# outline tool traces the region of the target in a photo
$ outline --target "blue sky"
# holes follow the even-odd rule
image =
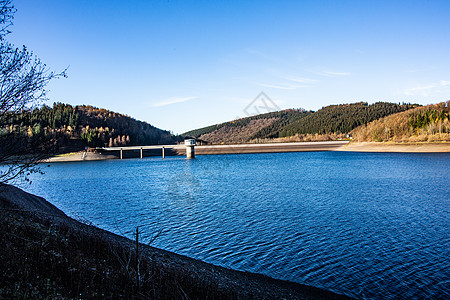
[[[13,2],[18,10],[8,39],[18,46],[25,44],[53,70],[60,71],[69,66],[67,79],[52,81],[49,86],[51,101],[74,104],[89,104],[123,113],[161,128],[177,133],[246,116],[244,110],[262,90],[282,109],[297,108],[317,110],[326,105],[362,101],[414,102],[424,104],[440,102],[450,98],[450,1],[222,1],[150,1],[18,0]]]

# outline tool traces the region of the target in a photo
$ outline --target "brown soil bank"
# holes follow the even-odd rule
[[[0,239],[1,243],[0,260],[0,298],[65,299],[107,298],[146,299],[347,299],[349,298],[316,288],[286,281],[278,280],[258,274],[237,271],[217,266],[159,249],[140,244],[137,251],[135,242],[92,226],[81,223],[68,217],[61,211],[44,199],[30,194],[11,186],[0,186]]]
[[[338,151],[345,151],[368,152],[393,152],[416,153],[441,153],[450,152],[450,143],[410,143],[394,143],[372,142],[368,142],[356,143],[352,142],[352,143],[338,149]]]

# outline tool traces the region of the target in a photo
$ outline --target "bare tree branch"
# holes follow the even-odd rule
[[[0,0],[0,165],[0,184],[8,183],[17,178],[23,176],[26,180],[30,174],[39,171],[37,164],[54,152],[57,138],[51,134],[30,134],[24,126],[24,119],[28,110],[39,105],[47,100],[45,87],[53,79],[66,76],[66,71],[58,73],[51,72],[45,64],[24,46],[18,48],[5,40],[5,36],[10,33],[9,29],[12,24],[15,9],[10,0]]]

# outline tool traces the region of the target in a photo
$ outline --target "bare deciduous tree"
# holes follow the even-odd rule
[[[7,183],[20,176],[27,178],[30,173],[38,171],[37,164],[44,158],[50,155],[55,142],[49,135],[38,135],[34,136],[26,129],[22,128],[20,120],[21,116],[24,111],[40,104],[47,99],[45,87],[52,79],[66,76],[65,71],[57,74],[53,72],[24,46],[19,48],[8,42],[6,38],[10,31],[14,14],[16,10],[10,0],[0,0],[0,161],[2,165],[0,169],[0,184]]]

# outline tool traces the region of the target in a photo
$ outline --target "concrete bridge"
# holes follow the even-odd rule
[[[166,155],[166,151],[172,151],[178,149],[186,149],[186,157],[189,159],[195,158],[194,146],[196,145],[195,140],[188,139],[190,140],[185,140],[185,144],[173,145],[162,145],[140,146],[118,147],[103,147],[98,149],[109,151],[119,151],[120,155],[120,159],[123,159],[124,155],[124,151],[139,151],[141,160],[143,157],[143,151],[148,150],[161,149],[161,155],[164,159]]]
[[[142,146],[120,147],[105,147],[100,149],[107,151],[119,151],[121,160],[124,156],[124,151],[140,151],[140,157],[143,158],[143,150],[151,150],[160,149],[161,156],[164,158],[167,154],[173,154],[174,150],[177,156],[178,155],[186,153],[186,158],[195,158],[195,152],[200,155],[217,154],[269,153],[279,152],[328,151],[337,151],[342,149],[347,145],[349,141],[336,141],[314,142],[302,142],[280,143],[258,144],[247,144],[225,145],[196,146],[195,140],[186,140],[184,144],[174,145],[160,145]]]

